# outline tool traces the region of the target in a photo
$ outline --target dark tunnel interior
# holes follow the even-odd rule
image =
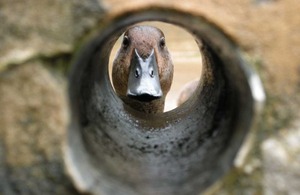
[[[125,14],[114,19],[102,27],[80,51],[74,63],[69,83],[71,121],[66,148],[66,163],[71,176],[80,189],[96,194],[121,195],[128,194],[168,194],[189,195],[198,194],[206,189],[222,176],[232,167],[234,159],[249,130],[256,114],[256,101],[251,82],[254,72],[242,57],[241,53],[232,40],[219,29],[204,18],[175,10],[168,10],[155,8]],[[124,104],[115,93],[110,82],[108,72],[108,61],[111,50],[116,40],[127,26],[143,21],[160,21],[174,24],[180,26],[193,34],[199,46],[203,61],[203,70],[197,90],[186,103],[171,111],[159,114],[147,114],[141,113]]]

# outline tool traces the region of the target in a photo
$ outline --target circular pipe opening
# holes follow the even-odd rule
[[[198,194],[203,191],[226,173],[233,164],[234,159],[247,134],[264,99],[264,93],[258,77],[243,59],[241,53],[235,44],[218,28],[203,17],[188,13],[179,9],[152,7],[137,10],[124,12],[110,19],[101,26],[97,34],[91,37],[90,41],[81,51],[78,58],[74,64],[69,83],[71,122],[66,143],[65,158],[67,168],[76,185],[80,190],[94,194],[120,195],[129,194],[183,194]],[[184,28],[195,36],[202,54],[203,64],[201,79],[197,89],[192,97],[183,105],[169,112],[152,115],[140,113],[125,105],[115,93],[110,83],[108,72],[108,65],[109,55],[115,42],[128,26],[143,21],[160,21],[174,24]]]
[[[143,25],[151,26],[159,28],[164,34],[167,48],[170,54],[174,68],[173,82],[172,83],[171,88],[166,97],[165,102],[164,112],[172,110],[185,102],[192,94],[193,90],[197,87],[196,85],[199,80],[202,70],[202,60],[200,51],[198,46],[194,38],[191,34],[181,27],[171,24],[162,22],[152,21],[150,22],[145,22],[134,24],[138,26]],[[112,84],[112,71],[113,63],[119,52],[122,51],[122,41],[124,37],[124,32],[118,39],[113,48],[110,55],[109,66],[109,75]]]

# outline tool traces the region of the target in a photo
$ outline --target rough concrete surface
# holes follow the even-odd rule
[[[18,63],[21,61],[29,59],[38,55],[46,55],[50,56],[62,52],[66,52],[71,50],[72,37],[71,12],[71,6],[70,1],[63,1],[59,0],[51,1],[45,1],[27,0],[26,2],[14,1],[1,1],[0,5],[1,9],[0,16],[1,23],[0,38],[1,57],[0,62],[0,68],[9,63]]]
[[[67,178],[63,170],[62,153],[61,144],[65,136],[65,130],[67,126],[68,119],[65,94],[61,85],[48,70],[39,63],[29,63],[21,66],[13,67],[1,75],[0,82],[0,104],[1,110],[0,125],[1,123],[0,134],[1,151],[0,153],[1,161],[0,178],[1,194],[74,194],[75,192],[70,182]]]
[[[265,140],[262,145],[263,156],[264,184],[264,191],[266,195],[279,194],[286,194],[295,195],[299,194],[300,190],[299,180],[300,170],[300,126],[298,122],[293,129],[281,131],[279,135],[275,137]]]

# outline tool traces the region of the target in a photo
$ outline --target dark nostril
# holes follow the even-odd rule
[[[154,75],[154,71],[152,69],[150,72],[150,75],[153,79]]]
[[[135,77],[138,78],[139,78],[140,74],[139,70],[137,68],[135,71]]]

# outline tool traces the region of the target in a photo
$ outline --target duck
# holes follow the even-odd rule
[[[198,78],[193,80],[192,80],[185,84],[180,90],[179,95],[177,99],[177,107],[178,107],[188,100],[194,93],[196,90],[199,84],[200,80]]]
[[[121,45],[113,61],[112,74],[112,78],[113,86],[117,95],[122,99],[125,104],[140,112],[152,114],[164,112],[165,99],[171,87],[173,80],[174,67],[170,53],[167,47],[164,33],[157,27],[145,25],[136,25],[128,28],[123,35]]]

